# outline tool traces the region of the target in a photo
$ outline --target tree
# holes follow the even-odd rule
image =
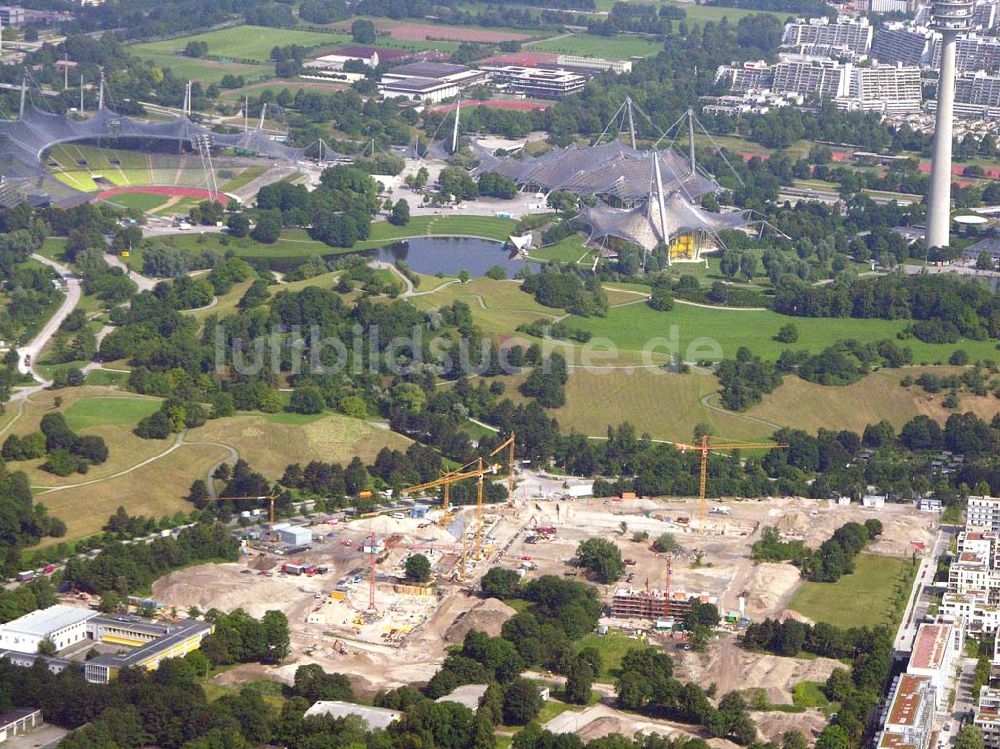
[[[509,725],[525,725],[538,715],[543,705],[543,701],[536,684],[524,678],[516,678],[508,687],[504,696],[503,707],[504,724]]]
[[[227,219],[226,224],[230,235],[239,238],[246,237],[250,232],[250,223],[249,219],[243,212],[231,214]]]
[[[108,614],[116,612],[122,604],[122,598],[116,591],[107,591],[101,596],[98,610],[103,613]]]
[[[621,556],[620,549],[613,543],[601,538],[592,538],[578,544],[577,555],[581,565],[590,571],[596,579],[603,583],[610,583],[619,579],[623,573],[625,566]]]
[[[672,310],[674,306],[674,301],[668,288],[664,286],[659,286],[654,288],[651,295],[647,301],[647,305],[654,310],[666,312]]]
[[[654,548],[657,552],[664,553],[675,553],[680,550],[680,546],[673,534],[669,533],[663,533],[653,543]]]
[[[280,236],[281,228],[281,219],[271,211],[259,213],[256,225],[251,233],[251,237],[258,242],[265,244],[272,244],[276,242]]]
[[[410,210],[408,202],[404,199],[399,199],[393,206],[389,221],[392,224],[398,226],[404,226],[408,224],[410,220]]]
[[[596,676],[595,667],[589,658],[579,654],[571,660],[566,674],[565,697],[567,702],[586,705],[590,701],[592,685]]]
[[[304,385],[295,389],[292,394],[289,405],[289,409],[294,412],[304,414],[317,414],[322,413],[326,406],[326,401],[321,389],[314,385]]]
[[[430,561],[422,554],[413,554],[407,558],[404,567],[406,580],[410,582],[420,583],[424,583],[430,580],[432,571]]]
[[[354,43],[364,45],[370,45],[375,43],[376,39],[376,30],[373,23],[369,20],[365,19],[358,19],[353,22],[351,28],[351,32]]]
[[[787,323],[780,328],[775,338],[776,341],[783,343],[795,343],[798,339],[798,330],[796,325],[792,323]]]
[[[970,723],[966,723],[960,730],[957,736],[955,746],[956,749],[983,749],[984,745],[984,741],[982,733],[978,727]]]
[[[512,598],[516,596],[521,579],[516,571],[498,567],[494,567],[487,571],[481,581],[481,589],[484,595],[500,599]]]

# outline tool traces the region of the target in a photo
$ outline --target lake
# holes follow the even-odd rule
[[[430,275],[440,274],[455,276],[464,269],[472,276],[482,276],[493,266],[503,267],[511,278],[519,271],[527,267],[536,272],[540,265],[526,261],[501,243],[477,238],[421,237],[362,252],[361,254],[383,262],[394,263],[401,260],[414,272]]]

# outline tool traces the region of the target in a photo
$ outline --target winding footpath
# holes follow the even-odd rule
[[[32,258],[54,269],[64,285],[65,291],[65,298],[56,312],[29,343],[17,349],[19,355],[18,370],[23,374],[30,374],[38,385],[20,389],[12,395],[10,401],[21,400],[36,392],[40,391],[52,383],[35,369],[39,355],[49,341],[55,334],[63,322],[78,304],[82,295],[82,288],[80,280],[68,267],[38,254],[32,254]],[[26,362],[30,356],[30,364]]]

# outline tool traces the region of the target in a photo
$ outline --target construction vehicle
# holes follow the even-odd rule
[[[683,453],[692,450],[700,451],[701,455],[698,509],[698,521],[704,521],[705,517],[708,456],[711,451],[726,452],[738,450],[777,449],[788,448],[787,444],[771,442],[754,442],[744,441],[710,442],[708,435],[703,435],[697,445],[681,443],[675,443],[675,447]],[[682,518],[678,518],[676,522],[681,523]]]

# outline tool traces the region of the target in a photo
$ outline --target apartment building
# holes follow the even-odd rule
[[[797,53],[811,55],[823,55],[855,61],[863,60],[869,53],[873,37],[873,29],[866,18],[857,19],[846,17],[839,17],[834,23],[825,18],[800,19],[785,26],[781,45],[783,49]]]
[[[923,97],[921,76],[919,67],[896,66],[853,67],[849,72],[849,92],[847,108],[889,114],[915,113],[920,111]]]
[[[678,619],[691,610],[691,599],[696,598],[703,603],[717,604],[717,598],[706,593],[696,594],[680,590],[670,591],[665,595],[659,588],[639,589],[624,586],[614,589],[612,600],[612,615],[619,618],[641,618],[653,620],[671,617]]]
[[[850,82],[845,65],[829,59],[800,56],[782,55],[782,59],[773,68],[773,81],[771,90],[777,93],[791,93],[806,96],[813,96],[821,98],[836,98],[848,95]]]
[[[958,72],[985,70],[989,72],[1000,72],[1000,38],[972,33],[967,36],[958,38],[956,45],[956,65]],[[940,68],[941,52],[941,41],[939,37],[935,39],[931,64],[936,69]]]
[[[934,690],[938,710],[946,710],[948,706],[948,692],[947,683],[954,671],[956,662],[961,656],[964,643],[964,621],[950,622],[924,623],[919,626],[914,642],[907,670],[909,674],[928,678]]]
[[[928,677],[906,673],[897,676],[893,683],[884,717],[882,729],[877,738],[876,744],[879,749],[928,749],[933,728],[935,708],[937,701],[933,684]]]
[[[899,21],[885,25],[874,34],[871,50],[871,57],[881,63],[914,66],[929,65],[933,59],[935,38],[929,28],[913,26]]]
[[[1000,531],[1000,498],[985,496],[968,496],[966,528],[968,532],[974,529],[983,530]]]
[[[991,75],[981,70],[974,73],[963,73],[956,79],[955,111],[958,116],[986,119],[1000,119],[1000,75]]]

